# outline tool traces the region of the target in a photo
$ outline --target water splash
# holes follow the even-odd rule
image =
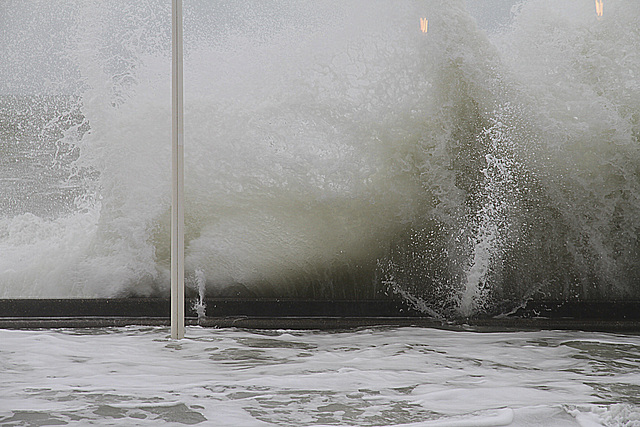
[[[509,104],[500,112],[494,112],[489,120],[490,124],[478,136],[486,146],[485,160],[487,165],[481,170],[483,179],[479,186],[479,190],[473,197],[474,210],[467,215],[467,222],[458,240],[467,242],[470,247],[469,262],[464,271],[464,280],[458,309],[462,315],[469,316],[484,309],[492,290],[492,283],[499,282],[498,274],[502,271],[500,264],[504,259],[509,247],[517,242],[521,217],[520,201],[522,196],[517,177],[523,175],[523,168],[513,156],[514,143],[510,138],[511,132],[502,120],[509,119],[504,115],[509,109]]]
[[[220,295],[233,286],[252,296],[297,296],[315,298],[382,298],[386,281],[440,315],[471,315],[508,301],[514,306],[535,294],[548,298],[623,298],[640,296],[640,215],[640,86],[637,80],[640,2],[622,1],[609,4],[606,19],[596,20],[591,3],[585,11],[577,1],[528,0],[513,10],[512,25],[490,35],[478,28],[461,1],[398,2],[281,0],[267,4],[247,0],[220,5],[194,1],[185,10],[187,165],[187,272],[206,277],[207,293]],[[0,66],[2,92],[21,99],[0,105],[1,126],[0,199],[0,293],[3,297],[169,295],[169,278],[170,40],[168,4],[147,1],[81,2],[4,2],[6,59]],[[17,81],[25,58],[36,58],[52,51],[48,85]],[[73,107],[53,107],[43,100],[53,92],[66,94]],[[34,40],[40,28],[56,30],[54,38]],[[420,32],[420,17],[429,17],[429,33]],[[36,91],[30,100],[23,96],[26,90]]]
[[[202,269],[196,269],[194,276],[194,286],[198,293],[198,298],[193,304],[193,310],[196,311],[199,321],[206,317],[206,304],[205,300],[206,292],[206,278],[204,273]]]

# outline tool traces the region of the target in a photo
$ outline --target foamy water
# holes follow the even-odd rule
[[[640,3],[633,0],[608,1],[605,18],[597,21],[591,1],[531,0],[520,3],[501,27],[479,28],[462,1],[282,1],[265,4],[249,1],[214,6],[205,1],[185,3],[186,263],[192,291],[203,281],[209,295],[220,295],[231,287],[247,296],[276,295],[323,298],[377,297],[393,291],[408,295],[429,312],[470,314],[516,306],[531,295],[562,299],[619,299],[640,296],[640,170],[640,84]],[[170,10],[154,2],[4,2],[6,59],[0,69],[4,80],[2,104],[2,138],[0,240],[0,297],[88,297],[167,294],[169,281],[170,143]],[[429,33],[420,32],[421,17],[429,18]],[[58,98],[44,96],[51,93],[75,95]]]
[[[166,328],[131,327],[89,330],[1,331],[0,425],[209,425],[238,427],[267,425],[296,426],[344,425],[349,426],[640,426],[640,340],[638,336],[556,331],[500,333],[457,332],[418,328],[382,328],[345,332],[220,330],[188,327],[185,340],[172,341]]]

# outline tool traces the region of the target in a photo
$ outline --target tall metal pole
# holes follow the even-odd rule
[[[183,91],[183,33],[182,0],[172,0],[172,204],[171,227],[171,339],[183,339],[185,330],[184,319],[184,150]]]

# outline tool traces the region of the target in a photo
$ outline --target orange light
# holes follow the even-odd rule
[[[428,29],[428,20],[425,18],[420,18],[420,26],[421,30],[423,33],[427,33]],[[601,1],[603,0],[599,0]]]
[[[604,5],[604,0],[595,0],[596,13],[598,18],[599,19],[601,19],[603,17]]]

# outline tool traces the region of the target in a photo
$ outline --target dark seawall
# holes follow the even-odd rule
[[[185,304],[185,324],[209,327],[233,327],[263,329],[314,329],[325,330],[380,326],[410,326],[443,328],[457,330],[496,331],[554,329],[640,333],[640,301],[580,302],[532,301],[512,313],[498,316],[478,316],[467,318],[443,319],[425,315],[401,300],[333,300],[255,299],[221,299],[207,298],[204,315],[198,316],[195,307],[196,300],[188,299]],[[0,299],[0,328],[13,329],[111,327],[133,325],[165,326],[170,324],[170,300],[166,298],[115,298],[111,299]]]

